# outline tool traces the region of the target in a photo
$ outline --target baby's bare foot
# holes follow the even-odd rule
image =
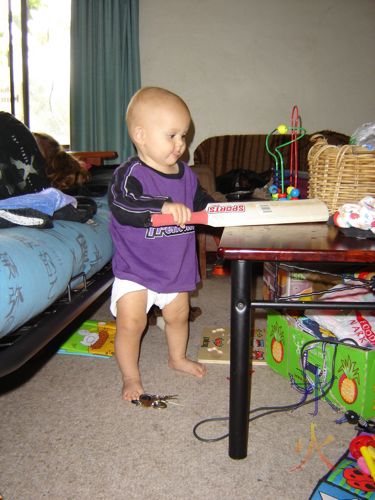
[[[128,378],[124,377],[123,381],[124,381],[123,385],[122,396],[124,400],[129,401],[139,399],[139,396],[144,393],[144,392],[141,380],[139,377],[133,378],[128,377]]]
[[[175,370],[190,374],[195,376],[201,378],[206,375],[206,367],[200,363],[191,360],[187,358],[183,358],[178,360],[169,360],[169,367]]]

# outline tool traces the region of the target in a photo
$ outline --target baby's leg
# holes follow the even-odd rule
[[[123,399],[130,401],[138,398],[144,392],[139,371],[139,359],[141,338],[146,326],[147,322],[146,306],[147,302],[147,290],[141,290],[127,293],[120,298],[117,303],[116,333],[115,340],[115,354],[123,379],[123,388],[122,393]]]
[[[165,323],[165,330],[169,352],[169,366],[174,369],[194,375],[198,377],[203,377],[206,372],[206,368],[201,364],[191,360],[186,357],[186,352],[188,337],[189,298],[188,293],[184,292],[178,294],[173,301],[163,308],[162,312]]]

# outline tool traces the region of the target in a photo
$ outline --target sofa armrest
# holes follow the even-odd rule
[[[225,196],[221,193],[216,191],[215,176],[211,168],[208,165],[200,164],[198,165],[192,165],[191,167],[193,171],[197,176],[201,186],[209,195],[213,197],[215,201],[221,202],[226,200]]]
[[[84,161],[94,166],[103,166],[105,161],[105,160],[109,160],[116,159],[118,156],[117,152],[113,151],[93,151],[89,152],[83,151],[67,151],[74,156],[79,160]]]

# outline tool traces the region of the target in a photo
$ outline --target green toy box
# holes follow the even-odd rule
[[[341,410],[352,410],[365,419],[369,419],[375,416],[375,351],[346,345],[342,343],[334,344],[321,341],[312,335],[297,328],[295,321],[292,317],[276,311],[270,311],[267,318],[266,357],[267,363],[272,369],[290,380],[303,390],[309,382],[314,388],[310,397],[314,397],[329,388],[333,378],[332,386],[326,396],[331,403]]]

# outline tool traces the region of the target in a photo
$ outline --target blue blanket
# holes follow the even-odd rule
[[[66,194],[59,190],[54,188],[47,188],[39,192],[17,196],[16,196],[0,200],[0,209],[8,209],[31,208],[51,216],[58,210],[66,205],[71,204],[76,207],[77,206],[77,202],[76,198]]]

